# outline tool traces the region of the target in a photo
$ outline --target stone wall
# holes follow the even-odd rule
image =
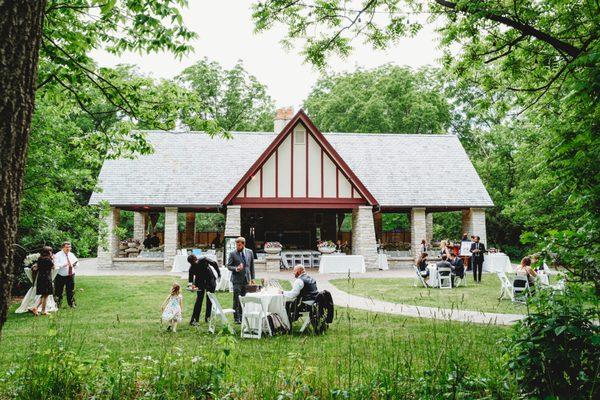
[[[134,212],[133,215],[134,215],[133,234],[133,238],[142,242],[145,238],[146,213],[142,212]]]
[[[364,256],[366,268],[378,268],[377,255],[377,247],[374,222],[373,211],[372,206],[359,206],[353,210],[352,217],[352,253]]]
[[[422,240],[426,238],[427,234],[425,208],[413,208],[410,215],[411,221],[411,249],[415,258],[418,258],[420,245]]]
[[[178,243],[178,209],[175,207],[165,207],[164,230],[164,268],[171,268],[177,251]]]
[[[242,207],[238,206],[231,205],[227,207],[225,222],[225,228],[224,235],[227,237],[236,237],[241,235],[241,208]]]
[[[99,246],[97,252],[98,264],[99,268],[113,268],[112,260],[114,255],[115,257],[119,244],[119,240],[116,231],[120,221],[120,210],[114,207],[111,207],[107,214],[101,216],[99,230]]]

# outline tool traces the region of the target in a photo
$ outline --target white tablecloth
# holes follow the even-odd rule
[[[261,299],[264,308],[270,313],[274,313],[278,314],[281,318],[283,324],[289,329],[292,328],[290,324],[285,307],[285,299],[283,295],[279,293],[267,291],[255,293],[247,293],[245,297],[253,297]],[[257,305],[251,304],[245,305],[252,311],[252,307],[258,307]]]
[[[33,276],[31,268],[25,268],[24,270],[29,280],[33,285],[28,291],[22,301],[19,307],[14,313],[24,313],[28,311],[28,309],[34,307],[39,300],[41,296],[36,295],[36,284],[33,280]],[[53,295],[49,295],[46,302],[46,312],[54,312],[58,310],[58,309],[54,300]],[[54,280],[58,272],[58,269],[54,269],[52,272],[52,279]],[[38,311],[41,312],[41,304],[38,308]]]
[[[437,287],[439,286],[438,279],[438,272],[436,264],[429,264],[427,265],[427,269],[429,272],[429,278],[427,282],[428,286],[433,287]]]
[[[189,272],[190,265],[187,260],[188,255],[177,254],[174,259],[173,266],[171,272]],[[216,255],[204,253],[199,258],[205,257],[213,261],[217,262]]]
[[[320,259],[319,273],[346,273],[350,272],[359,273],[365,273],[366,271],[364,257],[360,255],[330,254],[323,254]]]
[[[514,273],[509,257],[503,253],[489,253],[484,256],[483,271],[490,272],[497,272]]]
[[[220,270],[221,277],[217,282],[216,291],[227,291],[231,292],[233,291],[233,287],[230,281],[231,275],[231,271],[224,267],[222,267],[218,270]]]
[[[389,270],[387,254],[379,253],[378,256],[378,269],[381,270]]]

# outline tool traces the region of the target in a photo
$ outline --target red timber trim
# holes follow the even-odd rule
[[[321,197],[322,198],[326,197],[324,195],[324,152],[323,148],[320,148],[321,154]]]
[[[294,197],[294,133],[293,128],[290,135],[291,137],[291,147],[290,160],[291,164],[290,173],[290,193],[291,197]]]
[[[260,171],[260,183],[259,181],[260,187],[260,197],[263,197],[263,169],[265,168],[261,168]]]
[[[302,198],[296,197],[294,198],[235,198],[232,200],[232,204],[237,205],[241,205],[246,208],[303,208],[326,209],[350,209],[360,205],[366,204],[366,200],[362,199],[311,198]]]
[[[337,167],[335,172],[336,174],[336,198],[339,198],[339,170]]]
[[[305,148],[306,152],[305,165],[305,175],[306,181],[305,196],[309,198],[309,134],[307,130],[305,130]]]
[[[276,148],[275,155],[275,197],[278,197],[278,151]]]
[[[234,198],[244,187],[254,173],[260,169],[281,143],[293,130],[294,126],[300,121],[313,136],[316,142],[330,155],[334,162],[343,174],[358,191],[360,195],[364,197],[369,205],[378,205],[377,201],[349,167],[333,147],[313,123],[303,110],[300,110],[288,123],[256,161],[253,164],[240,180],[223,200],[222,204],[229,204]]]

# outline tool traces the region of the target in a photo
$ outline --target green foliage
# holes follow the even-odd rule
[[[451,105],[443,90],[444,81],[440,71],[429,68],[423,68],[413,72],[410,68],[387,65],[371,70],[361,70],[351,73],[328,75],[320,79],[312,89],[303,106],[321,131],[349,132],[408,133],[414,134],[423,133],[444,133],[449,130],[451,123]]]
[[[600,393],[599,378],[600,342],[600,329],[597,324],[599,313],[598,298],[586,288],[573,285],[569,285],[564,293],[543,290],[531,299],[537,311],[529,314],[524,320],[518,323],[514,332],[506,342],[508,358],[507,366],[514,375],[523,394],[528,397],[541,398],[588,399],[597,398]]]
[[[267,93],[267,88],[254,77],[245,71],[240,60],[231,70],[226,70],[217,63],[204,59],[187,68],[178,76],[177,81],[186,89],[185,100],[181,110],[181,119],[183,123],[193,130],[224,133],[231,130],[244,131],[273,131],[274,102]]]

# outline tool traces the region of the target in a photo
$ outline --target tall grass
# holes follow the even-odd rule
[[[258,399],[273,398],[290,399],[331,398],[373,399],[396,398],[505,399],[516,398],[516,389],[503,366],[499,350],[485,347],[484,336],[499,328],[441,321],[394,318],[391,326],[389,316],[345,310],[338,310],[333,328],[323,337],[294,335],[281,338],[268,338],[254,342],[223,334],[215,336],[198,335],[198,345],[179,346],[173,336],[162,334],[156,343],[153,354],[114,357],[101,343],[88,344],[85,334],[59,318],[47,327],[45,332],[37,332],[28,352],[5,368],[0,366],[0,399],[208,399],[223,398]],[[405,333],[407,325],[411,332]]]

